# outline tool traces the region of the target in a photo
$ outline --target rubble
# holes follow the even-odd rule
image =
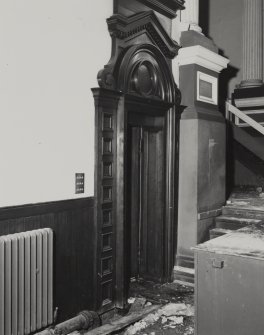
[[[127,301],[128,303],[129,304],[133,304],[135,302],[136,298],[134,297],[130,297],[130,299],[129,297]]]
[[[184,317],[190,317],[194,316],[194,307],[190,305],[182,303],[169,303],[156,311],[155,313],[151,313],[141,320],[130,326],[124,333],[124,335],[134,335],[140,332],[144,329],[151,325],[160,320],[162,325],[164,329],[169,328],[176,328],[177,325],[182,325],[184,322]]]
[[[190,305],[182,303],[170,303],[161,308],[162,314],[162,315],[169,316],[177,315],[178,316],[194,316],[194,307]],[[159,312],[158,310],[157,314]]]
[[[108,335],[112,334],[133,335],[170,335],[174,334],[189,335],[194,335],[194,309],[193,288],[175,282],[171,283],[159,284],[151,282],[133,282],[130,287],[130,296],[127,301],[130,306],[128,314],[121,316],[121,314],[109,315],[107,320],[106,316],[102,326],[89,332],[75,334],[77,335]]]
[[[194,328],[190,326],[186,329],[186,330],[184,334],[185,335],[190,335],[194,334]]]
[[[137,297],[136,299],[135,297],[134,301],[131,306],[130,311],[131,312],[135,311],[139,311],[139,310],[144,308],[146,304],[147,301],[146,298],[141,297]],[[130,301],[128,300],[133,301],[133,299],[131,298],[127,300],[129,301],[128,302]],[[150,306],[149,304],[148,306]]]

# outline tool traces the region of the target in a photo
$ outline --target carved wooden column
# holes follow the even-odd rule
[[[182,31],[191,30],[201,33],[202,31],[201,27],[199,25],[199,0],[186,0],[185,3],[185,10],[181,11],[181,21],[182,25],[181,29]]]
[[[241,84],[240,83],[241,88],[248,87],[261,86],[263,83],[262,76],[263,78],[263,71],[262,67],[263,57],[263,27],[262,25],[263,21],[262,17],[263,13],[263,0],[243,0],[244,9],[243,26],[243,70],[242,74],[243,76]]]

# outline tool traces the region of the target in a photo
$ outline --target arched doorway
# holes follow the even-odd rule
[[[100,89],[94,89],[96,112],[96,177],[95,192],[96,206],[95,223],[98,236],[97,245],[97,267],[96,272],[98,308],[106,309],[112,304],[121,308],[126,304],[126,294],[130,279],[134,277],[160,281],[169,281],[172,275],[175,245],[177,188],[177,150],[178,144],[177,123],[180,94],[174,82],[169,61],[177,52],[177,47],[159,24],[153,12],[137,14],[144,24],[135,15],[133,19],[141,25],[136,28],[132,20],[127,19],[127,32],[115,34],[122,37],[114,42],[116,52],[108,64],[99,74]],[[123,27],[126,18],[119,16]],[[133,26],[133,31],[129,32],[129,26]],[[114,24],[118,27],[116,15]],[[127,36],[123,42],[123,34]]]
[[[125,146],[124,159],[124,182],[125,220],[124,224],[125,240],[125,280],[127,284],[131,278],[141,278],[150,280],[163,281],[170,279],[170,247],[172,243],[171,231],[173,223],[169,220],[172,201],[168,181],[170,177],[170,171],[175,168],[170,165],[170,159],[175,157],[174,152],[175,148],[171,147],[175,142],[169,138],[171,122],[175,124],[175,116],[173,111],[175,94],[175,86],[167,63],[164,57],[157,47],[150,44],[141,44],[128,48],[123,56],[117,72],[118,76],[117,86],[120,91],[125,92],[125,102],[124,111],[126,120],[125,125],[126,131],[124,139]]]

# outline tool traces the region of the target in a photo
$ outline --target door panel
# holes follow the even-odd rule
[[[139,197],[140,193],[140,153],[139,148],[141,136],[141,127],[132,127],[129,132],[131,140],[131,158],[128,163],[131,168],[128,179],[128,187],[130,190],[131,197],[127,200],[130,201],[129,208],[130,208],[129,212],[130,230],[130,234],[128,235],[130,259],[130,278],[137,278],[139,271],[138,264],[139,266],[139,231],[140,201]]]
[[[164,234],[164,179],[164,138],[162,130],[144,128],[143,133],[142,168],[142,224],[141,228],[142,232],[141,239],[140,267],[139,271],[141,276],[147,279],[161,280],[163,276]]]
[[[165,156],[164,129],[161,127],[153,127],[153,120],[150,120],[151,126],[147,127],[145,118],[144,127],[138,126],[130,127],[128,134],[130,139],[128,159],[128,194],[127,201],[129,230],[128,233],[128,250],[130,262],[130,277],[149,279],[158,281],[162,280],[164,273],[164,228],[165,174]]]

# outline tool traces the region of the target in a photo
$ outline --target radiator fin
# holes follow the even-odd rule
[[[5,244],[3,239],[0,239],[0,333],[1,335],[4,334],[5,316],[5,298],[4,300],[5,292],[5,252],[4,250]]]
[[[53,323],[53,233],[51,229],[47,228],[22,233],[3,236],[0,236],[0,335],[27,335]]]

